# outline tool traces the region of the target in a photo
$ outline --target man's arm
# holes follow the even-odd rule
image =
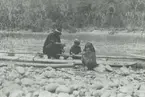
[[[79,55],[82,51],[81,50],[81,47],[79,47]]]
[[[53,42],[52,36],[51,32],[47,37],[45,41],[44,46],[48,45],[48,44]]]

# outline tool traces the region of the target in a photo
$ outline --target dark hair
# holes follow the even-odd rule
[[[79,45],[80,45],[80,41],[77,39],[75,39],[74,42],[74,44]]]
[[[91,42],[87,42],[85,45],[84,51],[86,51],[87,48],[91,48],[89,49],[93,52],[95,52],[95,49],[92,43]]]

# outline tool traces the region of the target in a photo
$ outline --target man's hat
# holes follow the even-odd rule
[[[53,32],[60,33],[61,35],[62,29],[61,28],[57,28],[53,30],[55,31]]]
[[[53,31],[60,33],[62,32],[57,29],[56,29]]]

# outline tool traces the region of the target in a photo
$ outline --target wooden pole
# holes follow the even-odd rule
[[[96,55],[96,58],[103,59],[103,58],[106,59],[126,59],[139,60],[144,60],[145,62],[145,56],[142,56],[130,54],[130,55],[134,57],[124,56],[104,56],[98,55],[100,56]],[[39,53],[27,52],[13,52],[16,54],[31,54],[36,55],[33,57],[35,57],[40,54],[43,55],[45,55],[43,53]],[[74,55],[64,54],[57,54],[61,56],[71,57]],[[81,60],[81,56],[83,55],[75,55],[73,56],[80,57]],[[0,52],[1,53],[12,53],[10,52]]]
[[[15,65],[16,66],[30,67],[32,66],[35,67],[46,67],[59,68],[70,68],[74,67],[74,64],[73,63],[61,64],[49,64],[35,63],[27,63],[21,62],[18,62],[14,63]]]
[[[74,63],[81,63],[81,60],[67,60],[53,59],[47,59],[39,58],[35,58],[35,59],[34,61],[32,57],[24,57],[10,56],[0,56],[0,61],[6,61],[19,62],[32,63],[37,63],[50,64],[61,64]]]

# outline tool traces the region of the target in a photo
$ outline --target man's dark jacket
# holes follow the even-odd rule
[[[62,49],[61,50],[61,45],[57,45],[54,43],[58,42],[56,43],[61,43],[60,36],[55,33],[50,33],[47,37],[47,38],[44,43],[43,49],[43,53],[48,55],[49,56],[54,56],[58,54],[60,54]]]

